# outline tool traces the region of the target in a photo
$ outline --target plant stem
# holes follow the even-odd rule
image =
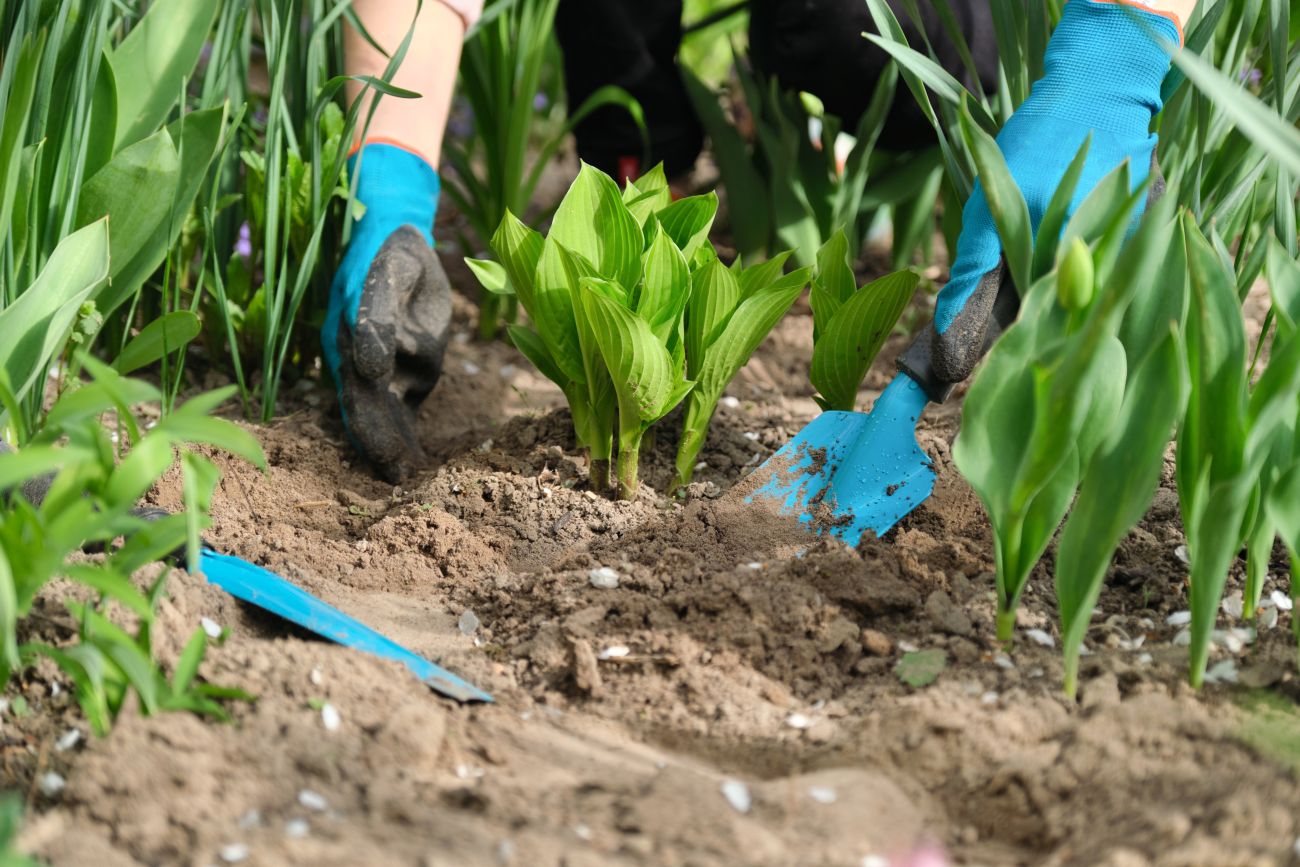
[[[634,430],[620,432],[617,462],[617,491],[619,500],[629,501],[635,499],[639,485],[638,474],[641,444],[645,430],[639,426]]]
[[[1077,698],[1079,663],[1079,655],[1077,650],[1066,654],[1064,661],[1064,686],[1067,696],[1072,700]]]
[[[671,491],[674,492],[690,484],[698,455],[704,444],[708,426],[717,404],[717,397],[711,398],[692,392],[687,399],[687,407],[683,421],[683,430],[675,462],[676,472]]]
[[[1014,601],[1012,601],[1008,610],[1002,610],[1000,606],[996,616],[996,633],[998,641],[1009,644],[1013,639],[1017,616]]]
[[[610,463],[609,457],[596,458],[589,453],[589,479],[591,490],[599,492],[603,492],[611,488]]]
[[[500,316],[501,299],[496,294],[484,291],[480,300],[480,307],[478,323],[478,339],[485,342],[489,342],[495,339],[497,335]]]

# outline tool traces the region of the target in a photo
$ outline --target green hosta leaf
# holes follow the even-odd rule
[[[629,180],[623,194],[623,199],[629,210],[643,228],[652,215],[669,206],[672,201],[671,193],[664,172],[662,162],[633,182]]]
[[[554,361],[541,338],[532,330],[520,325],[509,325],[508,334],[514,346],[545,376],[553,382],[563,387],[570,381]]]
[[[4,385],[17,401],[23,399],[47,365],[63,347],[65,337],[84,301],[92,298],[103,285],[109,274],[109,243],[107,221],[101,220],[71,234],[59,244],[36,279],[16,301],[0,311],[0,333],[5,336],[0,342],[0,385]]]
[[[219,0],[162,0],[151,5],[144,16],[113,51],[110,57],[117,85],[118,120],[116,126],[116,148],[127,146],[152,133],[169,115],[181,94],[184,83],[192,74],[214,23],[220,5]]]
[[[553,238],[547,237],[537,267],[531,308],[525,305],[552,358],[569,379],[577,383],[587,383],[587,374],[574,306],[575,288],[571,288],[574,263],[566,260],[563,250]]]
[[[771,259],[739,270],[738,277],[742,297],[748,297],[758,290],[766,288],[771,285],[783,275],[785,265],[792,255],[792,251],[785,251],[778,254]],[[733,269],[739,264],[741,260],[737,259]]]
[[[535,279],[544,244],[542,235],[529,227],[508,211],[491,240],[490,245],[506,271],[509,281],[525,310],[536,320],[533,310],[535,302]]]
[[[947,652],[941,649],[906,652],[895,666],[895,674],[904,684],[916,688],[922,688],[935,682],[947,666]]]
[[[600,276],[618,283],[626,290],[631,291],[639,281],[641,273],[641,254],[644,248],[641,227],[625,205],[614,181],[599,170],[583,164],[578,177],[567,192],[555,215],[547,241],[559,244],[590,262]]]
[[[1186,399],[1179,336],[1171,324],[1169,332],[1128,379],[1127,391],[1113,429],[1115,434],[1102,445],[1089,464],[1071,514],[1062,533],[1056,557],[1056,585],[1061,617],[1067,689],[1072,695],[1077,681],[1078,655],[1111,558],[1123,537],[1144,515],[1159,484],[1164,452]]]
[[[198,317],[193,312],[181,310],[165,314],[147,325],[126,346],[113,364],[113,368],[123,375],[139,369],[183,348],[200,333],[201,325]]]
[[[979,181],[998,229],[1007,261],[1017,286],[1023,287],[1031,284],[1033,252],[1033,235],[1028,208],[1020,189],[1007,167],[1005,160],[994,138],[983,129],[971,122],[969,114],[963,110],[961,117],[961,128],[979,171]]]
[[[919,275],[909,269],[888,275],[862,287],[838,308],[815,342],[810,375],[813,384],[819,393],[819,402],[823,409],[849,411],[854,409],[858,390],[868,370],[913,294],[919,281]]]
[[[839,309],[858,290],[850,262],[848,241],[842,229],[836,231],[818,251],[810,295],[810,302],[814,316],[814,341],[817,341]]]
[[[493,294],[507,296],[514,295],[506,269],[500,262],[489,260],[483,260],[466,257],[464,261],[477,278],[484,289]]]
[[[658,220],[663,231],[667,233],[682,252],[686,259],[690,260],[705,243],[717,212],[718,202],[716,193],[710,191],[707,195],[687,197],[672,203],[657,213]]]
[[[734,274],[715,259],[694,272],[691,295],[687,306],[685,344],[689,370],[689,378],[696,379],[708,356],[708,349],[724,328],[741,300],[740,286]]]
[[[672,408],[668,403],[670,396],[678,402],[686,395],[675,387],[672,362],[668,352],[645,321],[603,294],[589,279],[582,282],[584,308],[618,396],[620,416],[636,417],[643,425],[655,421]]]
[[[697,382],[696,390],[716,402],[727,385],[800,295],[809,278],[809,269],[805,268],[794,272],[766,289],[757,292],[740,303],[715,339],[709,342],[698,375],[691,376]],[[690,356],[690,348],[688,343],[688,360]]]
[[[685,258],[666,231],[659,231],[645,254],[644,281],[636,306],[636,314],[648,322],[659,341],[667,347],[671,336],[677,333],[685,307],[691,296],[692,285],[690,272]]]

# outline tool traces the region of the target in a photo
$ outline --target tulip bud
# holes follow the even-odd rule
[[[1074,311],[1086,308],[1093,298],[1095,277],[1093,259],[1090,249],[1082,239],[1075,238],[1061,263],[1058,274],[1057,287],[1058,300],[1065,309]]]

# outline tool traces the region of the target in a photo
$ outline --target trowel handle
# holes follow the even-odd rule
[[[1019,312],[1020,298],[1012,280],[1010,270],[1003,261],[993,270],[987,273],[969,300],[947,329],[940,335],[932,321],[897,360],[898,368],[906,373],[920,385],[932,402],[944,402],[957,384],[968,378],[975,366],[1007,327],[1014,322]]]

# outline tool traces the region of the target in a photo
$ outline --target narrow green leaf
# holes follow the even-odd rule
[[[151,322],[134,338],[125,347],[113,364],[114,369],[123,375],[151,364],[164,356],[181,350],[201,332],[201,323],[194,313],[182,310],[169,312]]]

